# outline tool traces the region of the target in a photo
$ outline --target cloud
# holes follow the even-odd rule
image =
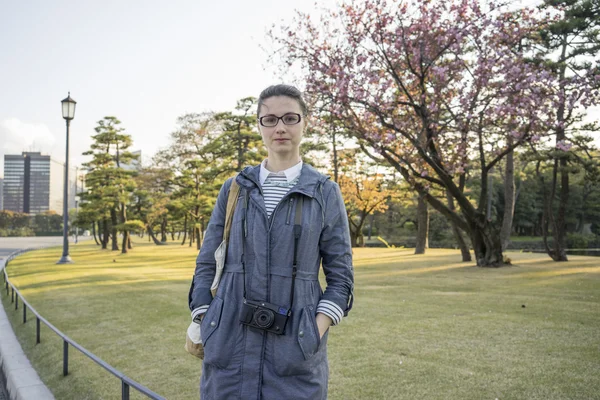
[[[18,154],[24,151],[41,151],[52,148],[57,140],[50,130],[45,124],[23,122],[16,118],[11,118],[0,121],[0,151],[5,154]]]
[[[46,124],[36,123],[25,122],[15,118],[9,118],[0,121],[0,177],[4,176],[4,169],[3,167],[5,154],[20,154],[24,151],[38,151],[48,155],[57,144],[57,139]]]

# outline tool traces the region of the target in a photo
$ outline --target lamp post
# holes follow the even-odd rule
[[[64,264],[73,262],[69,255],[68,230],[68,192],[69,158],[69,132],[70,122],[74,117],[76,103],[70,96],[70,91],[68,97],[62,100],[62,115],[66,122],[66,147],[65,158],[64,181],[63,206],[63,253],[61,258],[56,264]]]

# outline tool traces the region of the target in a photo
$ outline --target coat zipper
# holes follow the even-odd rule
[[[286,221],[286,225],[289,225],[290,223],[291,210],[292,208],[293,202],[293,198],[292,196],[288,202],[288,209]]]

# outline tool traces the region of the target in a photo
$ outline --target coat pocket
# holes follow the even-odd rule
[[[239,323],[235,326],[229,326],[233,320],[227,311],[228,307],[220,297],[216,296],[213,299],[205,317],[203,318],[201,326],[201,334],[204,347],[204,363],[215,366],[219,368],[227,368],[231,362],[232,357],[236,347],[237,333],[238,333],[236,328]]]
[[[321,345],[316,324],[315,306],[307,306],[299,310],[298,315],[293,315],[293,319],[291,325],[287,327],[285,335],[269,335],[272,345],[273,361],[276,373],[280,376],[287,376],[311,374],[315,373],[315,368],[324,361],[326,354],[325,349]]]
[[[203,317],[201,325],[201,336],[203,345],[206,347],[209,339],[212,335],[217,329],[220,322],[223,304],[223,300],[219,297],[214,297],[205,316]]]
[[[303,309],[297,334],[297,340],[303,354],[305,360],[307,361],[319,351],[320,338],[316,321],[316,317],[312,306],[308,306]]]

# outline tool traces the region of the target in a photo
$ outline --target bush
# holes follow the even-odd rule
[[[572,249],[588,249],[590,242],[595,242],[595,236],[589,234],[567,233],[567,248]]]

